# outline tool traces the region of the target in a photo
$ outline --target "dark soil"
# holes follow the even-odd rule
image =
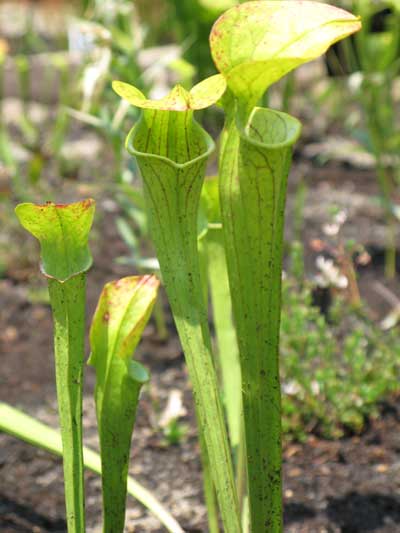
[[[286,444],[284,455],[285,532],[290,533],[340,533],[393,533],[400,530],[400,401],[384,405],[381,418],[373,423],[364,434],[336,442],[320,440],[311,435],[305,444]],[[173,336],[167,344],[160,346],[150,325],[140,349],[140,358],[152,371],[152,384],[143,397],[133,444],[131,473],[157,495],[175,515],[187,531],[206,531],[205,511],[202,503],[200,465],[191,407],[190,389],[179,345]],[[16,295],[15,287],[6,282],[1,285],[1,296],[7,310],[8,320],[2,320],[2,377],[1,398],[53,425],[57,424],[52,357],[49,337],[51,322],[48,306],[28,304]],[[65,532],[61,460],[5,435],[1,435],[0,528],[1,532]],[[182,388],[191,428],[184,442],[176,446],[164,446],[161,433],[153,424],[158,405],[164,406],[169,390]],[[87,474],[87,501],[88,531],[100,531],[100,480],[93,474]],[[127,514],[127,531],[150,532],[162,531],[155,520],[130,499]],[[89,396],[93,385],[93,372],[88,368],[84,420],[86,441],[89,446],[97,447],[93,404]]]

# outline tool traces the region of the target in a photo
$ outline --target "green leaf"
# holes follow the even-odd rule
[[[159,282],[154,275],[128,277],[109,283],[103,289],[93,320],[90,333],[90,340],[92,352],[89,362],[96,370],[96,387],[95,391],[96,409],[99,431],[103,475],[102,476],[103,487],[104,531],[123,532],[125,516],[125,506],[130,446],[141,386],[149,380],[149,374],[141,364],[130,359],[140,339],[151,313],[157,294]]]
[[[185,90],[181,85],[176,85],[167,96],[159,100],[155,100],[147,99],[138,89],[131,85],[120,81],[114,81],[112,87],[117,94],[134,106],[144,109],[171,111],[199,110],[210,106],[218,101],[226,90],[226,83],[223,76],[217,74],[206,79],[196,85],[189,91]]]
[[[248,102],[251,106],[255,105],[266,89],[286,74],[300,65],[320,56],[335,42],[359,30],[361,26],[359,19],[346,11],[323,3],[308,1],[290,0],[286,1],[258,1],[248,2],[231,8],[216,21],[211,32],[210,41],[212,56],[219,71],[225,76],[228,86],[238,98]]]
[[[93,262],[88,245],[88,238],[93,219],[95,208],[95,200],[89,199],[79,202],[68,204],[56,204],[50,201],[43,205],[37,205],[30,203],[19,204],[14,211],[23,227],[39,240],[41,248],[41,269],[44,275],[63,283],[74,276],[87,271]]]
[[[90,364],[95,367],[98,380],[106,380],[110,365],[115,357],[122,359],[125,363],[129,361],[141,337],[144,328],[149,318],[157,293],[159,282],[154,275],[136,276],[123,278],[106,284],[101,294],[93,319],[90,334],[91,352]]]

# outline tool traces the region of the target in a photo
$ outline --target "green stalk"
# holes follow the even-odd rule
[[[48,279],[49,292],[54,322],[54,341],[57,393],[63,450],[63,462],[67,524],[69,533],[85,533],[84,487],[82,439],[82,393],[85,320],[85,301],[86,271],[90,268],[92,260],[88,246],[88,237],[94,214],[94,200],[87,200],[76,203],[63,205],[49,202],[45,205],[21,204],[17,206],[16,213],[22,225],[41,242],[41,270]]]
[[[397,222],[393,212],[393,206],[392,197],[393,189],[388,170],[383,161],[383,155],[385,152],[385,134],[379,126],[379,120],[377,115],[376,104],[377,99],[380,95],[369,82],[365,87],[361,100],[367,119],[367,126],[371,141],[372,150],[376,163],[376,172],[386,224],[385,233],[385,251],[384,270],[386,279],[393,279],[396,274],[396,228]]]
[[[242,384],[238,345],[235,328],[233,323],[231,294],[230,293],[223,234],[222,228],[209,228],[206,240],[210,293],[217,344],[218,365],[221,373],[224,407],[225,407],[231,447],[234,460],[236,487],[239,505],[242,516],[245,508],[246,480],[245,442],[242,400]],[[243,532],[247,530],[243,526]]]
[[[82,398],[83,364],[85,329],[86,275],[81,274],[71,278],[63,283],[53,279],[48,279],[48,285],[54,323],[54,342],[56,381],[58,404],[63,450],[63,467],[64,473],[67,523],[69,532],[85,532],[84,501],[84,490],[82,436]]]
[[[375,151],[376,165],[376,169],[383,207],[385,214],[386,227],[385,230],[386,236],[385,234],[386,243],[384,261],[384,271],[386,279],[394,279],[396,275],[396,235],[397,221],[393,212],[393,206],[391,190],[392,188],[391,181],[387,169],[382,162],[381,152]]]
[[[214,146],[210,137],[193,119],[193,109],[199,109],[202,102],[204,108],[216,99],[204,98],[203,85],[199,84],[189,94],[178,86],[162,101],[155,103],[137,96],[138,90],[129,89],[135,96],[129,100],[144,109],[140,120],[128,136],[127,149],[136,159],[142,175],[150,229],[160,265],[161,273],[183,349],[192,383],[195,406],[200,431],[204,438],[216,492],[225,529],[231,533],[240,532],[241,528],[230,451],[212,355],[207,310],[203,297],[197,246],[197,219],[199,200],[207,159]],[[219,83],[221,78],[217,76],[201,83]],[[114,87],[123,96],[120,84]]]
[[[281,406],[279,372],[279,340],[282,256],[284,213],[287,179],[291,158],[291,147],[299,135],[300,125],[297,120],[285,114],[262,108],[255,108],[246,123],[237,125],[233,117],[228,117],[227,131],[220,162],[220,188],[222,217],[233,307],[239,344],[242,378],[242,396],[246,442],[248,484],[251,524],[251,531],[255,533],[262,532],[277,533],[282,531],[281,460]]]
[[[163,306],[163,301],[160,293],[154,305],[154,309],[153,314],[157,333],[157,337],[159,341],[163,343],[167,341],[169,335],[167,323],[165,314]]]
[[[200,432],[199,436],[200,454],[202,471],[204,500],[206,505],[209,533],[219,533],[219,516],[217,499],[212,477],[212,471],[204,438]],[[200,273],[202,284],[202,290],[204,305],[208,307],[208,294],[207,253],[206,238],[204,238],[207,234],[207,222],[201,207],[198,218],[198,250]],[[201,199],[203,200],[204,185],[203,185]],[[200,427],[199,421],[197,419],[197,426]]]
[[[95,391],[96,411],[99,431],[102,468],[103,502],[103,533],[122,533],[124,529],[128,470],[132,435],[141,387],[150,379],[147,370],[139,363],[131,358],[150,316],[157,294],[159,282],[153,275],[127,277],[107,284],[103,290],[93,320],[90,335],[92,352],[89,362],[96,370],[96,386]]]
[[[219,533],[220,529],[219,524],[218,504],[214,485],[213,481],[212,470],[207,451],[204,435],[200,432],[199,438],[201,465],[202,469],[204,498],[207,511],[208,527],[210,533]]]
[[[226,413],[231,448],[237,466],[239,452],[241,429],[241,379],[238,349],[236,334],[232,318],[232,307],[225,254],[218,189],[218,178],[210,178],[205,181],[202,191],[201,204],[208,222],[207,230],[202,236],[201,243],[206,263],[217,345],[217,357],[218,369],[221,375],[223,394],[223,401]]]
[[[240,439],[241,419],[241,375],[236,335],[232,320],[232,312],[222,230],[218,229],[210,229],[207,239],[207,248],[210,288],[210,292],[217,343],[218,355],[218,361],[221,373],[224,396],[224,404],[226,409],[230,440],[234,455],[238,453]]]
[[[61,434],[56,430],[14,407],[0,401],[0,430],[5,432],[27,442],[32,445],[43,449],[58,456],[63,456]],[[150,492],[133,478],[128,475],[127,482],[127,487],[128,493],[138,501],[154,515],[166,529],[169,533],[183,533],[183,530],[172,516]],[[101,474],[101,460],[98,454],[92,450],[84,446],[83,450],[84,464],[86,468],[98,474]]]

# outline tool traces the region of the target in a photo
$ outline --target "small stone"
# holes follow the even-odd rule
[[[288,472],[288,476],[291,477],[298,477],[302,474],[302,470],[299,468],[296,467],[291,469]]]
[[[389,467],[387,464],[379,464],[374,467],[375,471],[379,473],[384,473],[388,471]]]
[[[10,343],[14,341],[18,338],[18,330],[13,326],[8,326],[3,332],[1,335],[1,339],[2,341]]]

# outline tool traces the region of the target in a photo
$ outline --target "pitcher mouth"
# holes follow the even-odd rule
[[[183,169],[208,158],[215,149],[215,142],[207,132],[196,122],[194,124],[197,129],[198,127],[199,132],[203,137],[205,148],[199,155],[183,163],[179,163],[172,159],[152,152],[144,152],[135,148],[135,140],[140,124],[140,120],[130,131],[126,139],[125,145],[128,152],[133,156],[139,158],[147,158],[162,161],[168,165],[178,169]]]
[[[262,107],[255,107],[245,120],[240,114],[237,120],[237,125],[241,138],[245,141],[256,146],[266,149],[280,149],[292,146],[299,138],[301,131],[301,123],[294,117],[286,113]]]

